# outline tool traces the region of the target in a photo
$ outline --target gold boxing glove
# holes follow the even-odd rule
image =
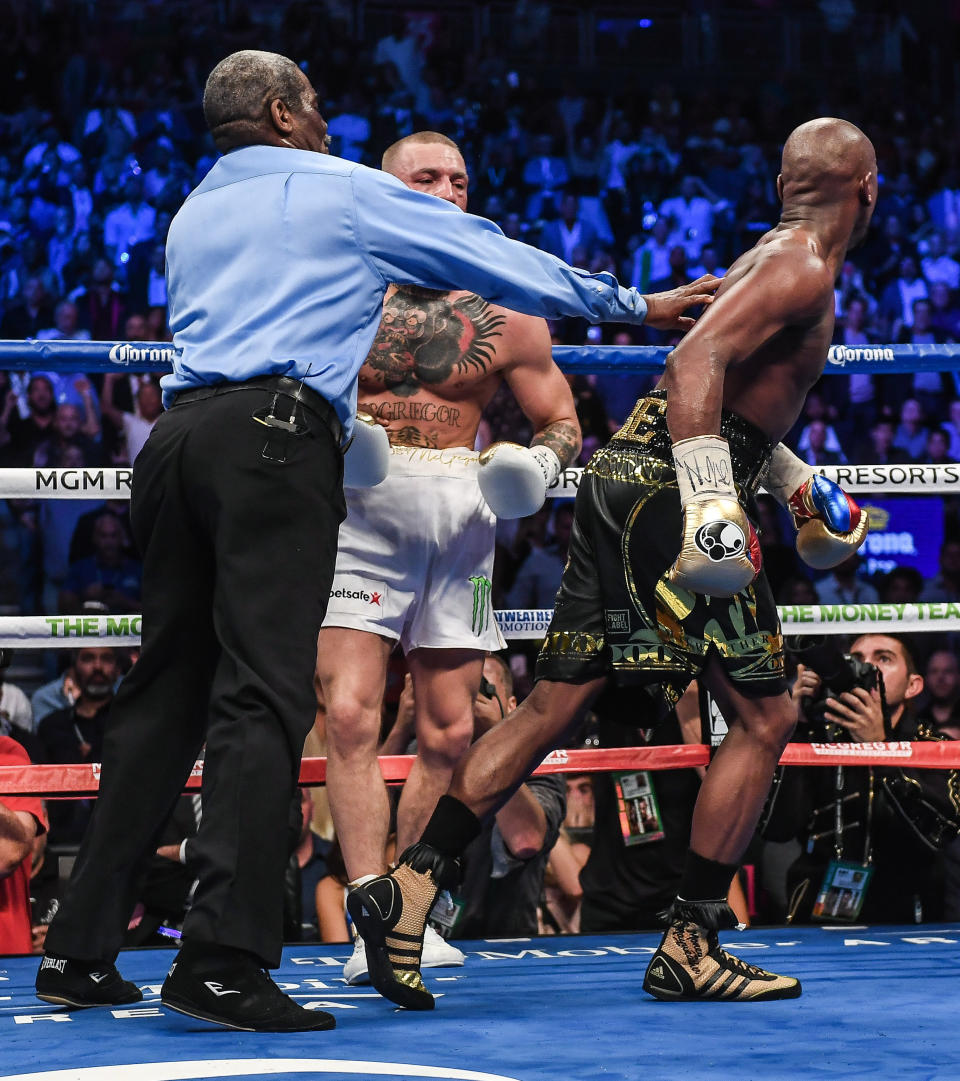
[[[683,532],[681,552],[667,574],[671,582],[698,594],[720,597],[731,597],[749,586],[760,569],[762,560],[758,538],[736,495],[728,443],[723,437],[708,435],[685,439],[673,444],[673,455],[683,515]]]
[[[797,531],[796,546],[798,553],[808,566],[820,570],[835,568],[860,548],[869,529],[868,517],[851,497],[835,482],[817,473],[781,443],[774,448],[763,486],[792,514]]]

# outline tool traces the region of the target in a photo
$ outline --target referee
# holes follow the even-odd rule
[[[131,519],[144,564],[142,653],[115,700],[106,734],[100,796],[63,905],[50,928],[35,987],[40,999],[72,1007],[131,1003],[142,996],[113,966],[135,899],[137,876],[205,743],[202,822],[182,856],[199,879],[178,956],[161,990],[164,1005],[189,1015],[241,1030],[288,1031],[334,1027],[333,1016],[301,1008],[278,989],[265,970],[280,964],[286,829],[304,739],[313,722],[315,650],[332,578],[339,525],[344,517],[342,449],[354,429],[358,373],[378,327],[385,289],[390,282],[469,290],[493,302],[538,316],[682,326],[684,309],[707,301],[720,281],[712,279],[650,298],[505,237],[496,226],[377,171],[328,155],[327,129],[312,85],[294,62],[277,54],[251,50],[233,53],[214,68],[205,86],[203,113],[221,156],[170,225],[166,251],[169,318],[179,356],[163,384],[165,408],[135,464]]]

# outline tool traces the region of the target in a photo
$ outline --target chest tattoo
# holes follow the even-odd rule
[[[381,323],[366,362],[386,389],[400,397],[412,396],[422,387],[439,386],[455,375],[484,374],[493,361],[505,316],[495,311],[488,302],[472,294],[451,301],[446,293],[406,286],[397,290],[385,304]]]

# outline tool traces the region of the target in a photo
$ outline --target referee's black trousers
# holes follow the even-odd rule
[[[205,742],[201,825],[187,860],[200,879],[184,928],[185,939],[246,949],[272,968],[281,962],[283,873],[287,858],[288,816],[304,741],[315,716],[313,680],[317,640],[333,576],[339,525],[345,515],[342,487],[342,457],[330,423],[299,405],[300,434],[266,428],[250,415],[270,404],[273,395],[259,386],[176,406],[161,416],[135,463],[131,512],[134,535],[144,561],[142,651],[110,710],[99,798],[63,904],[47,935],[47,952],[80,960],[112,960],[118,952],[136,897],[137,879]]]

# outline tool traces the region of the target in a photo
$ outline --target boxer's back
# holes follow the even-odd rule
[[[781,438],[794,423],[809,390],[822,374],[834,328],[834,297],[832,287],[821,289],[822,301],[801,321],[784,325],[783,330],[743,362],[728,368],[724,386],[724,406],[738,413],[772,435]],[[766,260],[777,259],[789,263],[797,274],[822,278],[827,272],[821,259],[812,251],[807,233],[799,231],[781,232],[775,229],[733,264],[720,291],[750,273]],[[765,302],[761,290],[756,297],[757,305]]]
[[[741,304],[744,286],[749,292],[749,304],[759,309],[773,305],[773,294],[786,280],[796,292],[813,298],[780,325],[779,330],[764,341],[749,343],[745,352],[726,368],[723,386],[723,406],[757,426],[778,442],[796,421],[807,393],[822,373],[834,327],[834,300],[831,272],[820,255],[813,237],[807,230],[780,226],[767,233],[757,244],[733,263],[715,297],[716,314],[709,308],[683,345],[687,348],[694,346],[694,338],[706,343],[724,321],[717,318],[722,311],[729,316],[722,299],[740,285]]]

